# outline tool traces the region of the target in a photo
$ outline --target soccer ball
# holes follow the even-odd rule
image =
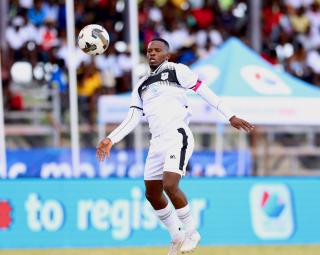
[[[83,52],[88,54],[91,55],[99,55],[105,52],[108,47],[110,39],[109,36],[108,32],[101,26],[96,24],[91,24],[86,26],[85,26],[80,32],[78,36],[78,44],[80,48]]]

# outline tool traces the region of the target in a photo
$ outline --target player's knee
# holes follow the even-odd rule
[[[153,202],[159,200],[159,196],[160,195],[149,192],[146,191],[145,194],[146,199],[152,204]]]
[[[169,196],[177,194],[178,188],[178,187],[177,183],[169,181],[167,181],[163,183],[163,187],[165,191]]]

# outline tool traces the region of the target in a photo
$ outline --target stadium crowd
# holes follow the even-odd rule
[[[249,1],[241,0],[149,0],[139,2],[139,27],[140,49],[142,54],[151,38],[160,36],[166,39],[170,44],[173,55],[171,59],[188,65],[216,50],[229,36],[236,36],[249,45]],[[5,32],[5,37],[9,50],[5,57],[3,74],[7,109],[19,110],[23,108],[23,98],[19,98],[18,94],[10,90],[10,69],[14,62],[25,61],[30,63],[33,68],[46,67],[44,71],[48,75],[34,75],[33,80],[37,80],[36,84],[45,84],[44,86],[57,86],[63,96],[68,93],[66,64],[68,60],[66,50],[66,12],[64,0],[14,0],[9,2],[9,19],[8,26]],[[124,0],[76,0],[75,8],[76,33],[87,24],[94,23],[100,24],[108,30],[111,40],[111,44],[106,54],[92,58],[82,52],[77,47],[76,56],[78,79],[78,92],[80,104],[81,121],[94,123],[97,97],[101,94],[110,94],[126,92],[131,89],[130,77],[131,65],[129,60],[130,56],[130,48],[128,44],[128,31],[127,10]],[[262,48],[260,53],[266,60],[280,68],[284,69],[296,76],[315,85],[320,87],[320,0],[264,0],[261,15],[262,39]],[[64,96],[62,105],[68,105],[68,97]]]

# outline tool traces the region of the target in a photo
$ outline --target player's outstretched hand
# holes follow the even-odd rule
[[[111,140],[108,138],[104,138],[98,145],[96,149],[96,156],[99,161],[103,161],[105,158],[105,157],[109,158],[110,156],[110,152],[112,145],[113,145]]]
[[[234,127],[238,129],[242,129],[249,133],[250,132],[254,129],[254,126],[252,125],[248,122],[242,119],[235,116],[231,117],[229,121],[230,121],[230,124]]]

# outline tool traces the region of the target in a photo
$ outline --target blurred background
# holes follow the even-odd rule
[[[200,231],[204,234],[203,245],[252,244],[320,244],[320,201],[317,195],[320,189],[320,0],[150,0],[146,1],[104,0],[72,1],[56,0],[0,0],[0,30],[3,125],[0,125],[0,164],[0,248],[105,247],[152,245],[164,245],[170,240],[152,214],[150,206],[144,201],[143,168],[149,142],[148,126],[145,121],[131,134],[114,147],[110,159],[99,165],[95,158],[95,147],[100,139],[116,127],[126,115],[130,101],[130,92],[138,79],[149,70],[145,54],[148,42],[155,37],[162,37],[170,43],[172,61],[189,65],[210,88],[227,102],[239,117],[243,117],[255,125],[255,131],[249,135],[234,129],[203,101],[190,92],[190,104],[193,116],[190,126],[195,136],[195,151],[189,163],[183,187],[190,198]],[[110,34],[110,45],[105,54],[94,57],[84,54],[78,47],[68,48],[67,1],[73,6],[75,37],[84,26],[94,23],[102,25]],[[71,96],[76,96],[77,106],[76,118],[70,107]],[[76,69],[76,83],[70,85],[71,69]],[[75,86],[76,95],[71,94],[71,86]],[[132,29],[136,26],[138,31],[135,38]],[[72,52],[73,58],[70,62],[68,50]],[[134,52],[138,53],[134,60],[131,56]],[[16,238],[23,233],[24,239]]]

